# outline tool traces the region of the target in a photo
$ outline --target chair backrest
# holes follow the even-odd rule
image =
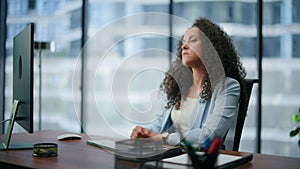
[[[242,131],[244,126],[245,119],[247,112],[242,112],[241,106],[239,109],[237,120],[235,131],[234,138],[233,146],[232,150],[234,151],[238,151],[240,143]],[[245,105],[248,110],[248,108],[249,102],[253,86],[254,83],[258,83],[258,79],[245,79],[245,84],[247,101],[246,105]]]

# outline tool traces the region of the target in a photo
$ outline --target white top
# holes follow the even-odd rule
[[[190,127],[189,125],[191,113],[194,109],[195,106],[198,99],[197,98],[193,98],[187,97],[185,101],[183,102],[182,102],[180,110],[176,110],[174,107],[171,113],[171,118],[174,124],[174,126],[178,126],[179,125],[183,131],[188,131]]]

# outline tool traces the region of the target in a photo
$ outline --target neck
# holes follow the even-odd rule
[[[199,68],[197,69],[193,68],[192,70],[193,74],[193,83],[191,87],[190,88],[190,96],[194,96],[198,97],[200,93],[202,90],[202,88],[207,76],[206,72],[205,72]]]

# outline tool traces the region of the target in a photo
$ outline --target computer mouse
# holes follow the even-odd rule
[[[82,137],[80,135],[72,133],[68,133],[64,134],[57,136],[57,138],[59,141],[68,140],[80,140]]]

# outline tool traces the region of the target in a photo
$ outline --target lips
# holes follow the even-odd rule
[[[185,55],[189,55],[189,53],[187,52],[183,52],[182,55],[184,56]]]

